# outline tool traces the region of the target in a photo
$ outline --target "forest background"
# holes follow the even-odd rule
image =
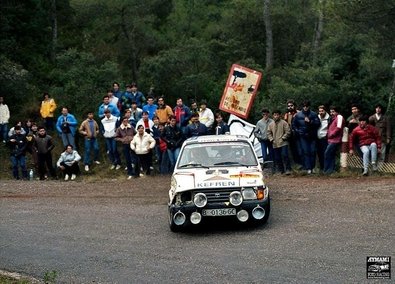
[[[132,0],[2,0],[1,4],[0,25],[0,94],[4,96],[12,114],[12,122],[29,118],[37,120],[43,92],[49,92],[56,100],[59,106],[67,105],[80,121],[88,110],[96,111],[104,95],[114,81],[119,82],[123,91],[127,83],[137,82],[141,91],[146,94],[152,85],[156,95],[164,95],[169,105],[174,105],[176,97],[182,97],[187,104],[190,99],[206,99],[210,108],[217,110],[231,65],[236,63],[262,72],[264,76],[248,120],[254,123],[259,119],[261,107],[285,110],[286,100],[292,98],[298,103],[308,98],[315,109],[319,104],[338,105],[345,116],[349,116],[351,103],[360,103],[363,113],[374,114],[374,104],[379,103],[390,108],[387,112],[394,113],[395,103],[392,99],[395,81],[395,68],[391,68],[395,55],[395,0],[146,0],[142,1]]]

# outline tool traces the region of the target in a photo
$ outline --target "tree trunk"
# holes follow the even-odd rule
[[[272,28],[271,19],[270,4],[270,0],[264,0],[264,17],[266,36],[266,73],[267,77],[273,67],[273,41]]]
[[[122,7],[120,11],[121,13],[121,25],[122,31],[131,49],[131,82],[137,82],[138,78],[137,77],[137,54],[134,35],[134,27],[130,32],[129,30],[126,21],[127,17],[126,8]]]
[[[324,18],[324,11],[323,13],[324,8],[324,4],[325,0],[319,0],[318,7],[318,22],[316,25],[315,30],[315,34],[313,42],[313,63],[315,66],[317,59],[317,55],[320,44],[322,34],[323,30]]]
[[[57,9],[56,0],[51,0],[51,17],[52,35],[52,39],[51,58],[52,62],[54,62],[56,57],[57,41],[58,34],[57,19]]]

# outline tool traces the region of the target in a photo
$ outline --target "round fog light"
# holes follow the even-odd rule
[[[239,210],[241,211],[237,212],[237,217],[239,221],[244,222],[248,220],[249,216],[248,212],[245,210]]]
[[[190,217],[190,220],[192,224],[196,224],[195,225],[200,223],[202,218],[201,214],[198,212],[193,212]]]
[[[203,193],[197,193],[194,197],[194,203],[197,207],[201,208],[205,206],[207,203],[207,198],[205,194]]]
[[[241,193],[237,191],[234,191],[230,194],[229,199],[230,203],[234,206],[238,206],[242,203],[243,199]]]
[[[257,220],[261,220],[265,215],[265,211],[262,207],[259,206],[255,207],[252,211],[252,216]]]
[[[175,224],[179,226],[184,224],[186,220],[186,218],[185,214],[180,211],[178,211],[178,212],[174,214],[173,219]]]

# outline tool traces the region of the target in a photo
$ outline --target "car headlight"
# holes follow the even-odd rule
[[[202,217],[200,213],[198,212],[193,212],[190,217],[190,220],[192,224],[196,224],[195,225],[200,223],[202,219]]]
[[[207,203],[207,198],[205,194],[203,193],[197,193],[196,195],[195,193],[194,199],[194,203],[197,207],[201,208],[205,206]]]
[[[242,203],[243,199],[243,198],[241,193],[237,191],[234,191],[230,194],[229,199],[230,203],[234,206],[238,206]]]
[[[242,188],[242,195],[244,200],[253,200],[257,199],[256,192],[255,194],[255,189],[253,188]]]

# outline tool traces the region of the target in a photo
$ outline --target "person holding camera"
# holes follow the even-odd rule
[[[21,133],[21,126],[17,125],[15,128],[15,134],[11,135],[7,143],[8,143],[11,151],[11,155],[12,169],[13,177],[18,180],[20,179],[19,172],[19,167],[21,168],[22,174],[22,178],[27,179],[26,156],[27,140],[24,134]]]
[[[76,149],[75,140],[75,136],[77,124],[77,121],[74,115],[70,114],[69,111],[68,107],[63,107],[62,109],[62,113],[57,120],[56,127],[56,128],[58,132],[61,137],[64,148],[68,145],[72,145],[74,149]]]

